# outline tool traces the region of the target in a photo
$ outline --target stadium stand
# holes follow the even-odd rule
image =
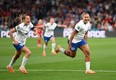
[[[116,29],[116,1],[114,0],[0,0],[0,28],[4,30],[6,30],[15,26],[10,26],[8,25],[15,21],[16,21],[16,17],[21,14],[26,13],[30,14],[32,17],[32,21],[35,25],[36,24],[38,19],[43,19],[44,23],[49,20],[50,17],[54,17],[56,21],[57,22],[59,23],[68,25],[69,28],[72,28],[75,24],[75,23],[79,21],[81,17],[81,13],[85,11],[86,12],[87,12],[91,15],[92,19],[91,18],[92,28],[90,29],[97,30],[95,29],[101,30],[112,31]]]

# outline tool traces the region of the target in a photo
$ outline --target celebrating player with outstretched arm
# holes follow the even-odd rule
[[[90,51],[89,47],[87,43],[87,36],[88,30],[90,27],[91,26],[89,20],[90,22],[90,17],[88,13],[83,13],[82,16],[83,20],[81,20],[75,25],[75,29],[74,30],[69,38],[68,43],[68,49],[66,49],[66,50],[59,45],[56,50],[56,53],[60,52],[59,51],[64,53],[66,55],[73,58],[76,56],[76,52],[78,48],[80,48],[84,54],[85,56],[86,69],[85,73],[88,74],[95,74],[95,72],[90,69]]]
[[[43,56],[46,56],[46,48],[48,44],[48,42],[51,38],[52,44],[52,54],[56,54],[55,49],[56,44],[55,41],[54,35],[54,31],[57,26],[60,27],[66,27],[66,25],[59,25],[55,23],[54,18],[52,18],[51,17],[50,22],[48,22],[45,26],[46,30],[45,28],[44,39],[43,51],[42,55],[43,53]]]
[[[12,40],[13,40],[13,44],[16,50],[16,51],[9,64],[7,67],[8,70],[12,73],[14,73],[14,69],[12,67],[13,65],[20,56],[23,51],[25,54],[23,58],[22,63],[19,69],[22,73],[27,74],[28,73],[26,69],[25,70],[25,66],[27,62],[27,61],[31,54],[31,52],[27,46],[25,46],[26,41],[27,37],[28,34],[31,28],[33,28],[33,24],[30,22],[31,20],[29,15],[25,14],[24,13],[22,20],[23,18],[23,22],[15,27],[16,28],[11,29],[8,34],[9,34]],[[17,32],[16,36],[13,36],[14,31],[15,32]]]

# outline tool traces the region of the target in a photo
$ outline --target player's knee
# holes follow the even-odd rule
[[[52,43],[55,43],[55,40],[52,40]]]
[[[31,55],[31,51],[27,51],[29,52],[25,53],[29,56]]]
[[[86,51],[85,56],[88,57],[90,56],[90,51]]]
[[[73,58],[75,58],[76,54],[75,53],[71,53],[70,56]]]
[[[21,56],[19,55],[16,57],[19,58]]]
[[[71,55],[71,58],[75,58],[75,55]]]
[[[27,54],[31,55],[31,51]]]

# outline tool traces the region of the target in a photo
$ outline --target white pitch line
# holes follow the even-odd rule
[[[60,69],[62,70],[49,69],[26,69],[31,72],[31,71],[34,72],[40,72],[38,71],[45,72],[84,72],[86,70],[64,70]],[[112,72],[110,73],[116,73],[116,70],[93,70],[97,72],[103,72],[108,73]],[[6,69],[0,69],[0,72],[7,71],[9,70]],[[18,69],[14,69],[16,71],[20,71]]]

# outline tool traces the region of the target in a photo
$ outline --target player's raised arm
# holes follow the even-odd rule
[[[36,25],[35,28],[42,29],[44,29],[44,25],[43,24],[41,25]]]
[[[40,29],[44,29],[44,27],[42,19],[40,19],[35,27],[36,28]]]

